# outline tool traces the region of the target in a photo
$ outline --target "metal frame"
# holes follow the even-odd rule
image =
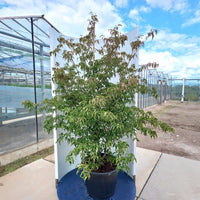
[[[9,73],[23,73],[26,77],[26,74],[32,74],[33,76],[34,95],[35,111],[35,122],[36,140],[37,144],[39,142],[38,125],[37,101],[36,80],[36,74],[39,72],[36,69],[36,61],[40,69],[41,79],[48,73],[44,71],[44,61],[48,60],[49,62],[49,74],[51,69],[50,66],[50,56],[49,52],[50,48],[50,42],[49,29],[50,27],[60,33],[53,25],[44,18],[44,15],[35,15],[31,16],[24,16],[4,17],[0,17],[0,76],[4,78],[4,74]],[[42,98],[44,100],[44,91],[45,87],[44,80],[41,80]],[[4,85],[4,80],[0,82]],[[43,29],[47,27],[47,30]]]
[[[37,24],[38,19],[39,20],[46,24],[47,26],[51,27],[60,33],[53,25],[44,18],[44,15],[38,15],[34,16],[27,16],[5,17],[0,17],[0,37],[2,36],[3,39],[0,39],[0,47],[5,47],[8,49],[21,51],[20,54],[27,53],[32,53],[32,48],[28,44],[28,43],[32,44],[31,34],[31,30],[30,28],[32,23],[35,30],[35,32],[39,33],[41,35],[34,34],[34,39],[35,39],[34,43],[36,50],[35,48],[35,53],[38,55],[42,54],[40,52],[41,46],[44,47],[50,48],[49,41],[49,33],[46,32],[48,31],[43,30],[43,27]],[[17,52],[14,53],[12,50],[11,52],[7,51],[7,56],[0,48],[0,63],[4,62],[3,58],[11,58],[16,56]],[[49,57],[49,53],[48,51],[47,53],[45,49],[43,49],[43,56]],[[44,36],[42,37],[46,37],[48,41],[46,42],[39,36],[42,35]],[[16,31],[15,27],[14,26],[18,27]],[[23,42],[27,44],[23,45]],[[13,42],[11,41],[9,40],[13,40]],[[31,21],[32,18],[32,22]]]

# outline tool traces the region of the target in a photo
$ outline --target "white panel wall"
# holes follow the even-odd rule
[[[65,158],[68,153],[73,147],[65,142],[63,142],[60,144],[56,143],[58,136],[58,131],[54,130],[54,142],[55,162],[55,179],[59,181],[64,175],[76,167],[77,164],[81,162],[79,156],[76,161],[73,165],[69,165],[69,164],[65,162]],[[52,28],[50,28],[50,49],[51,51],[55,49],[58,43],[57,39],[61,34],[57,32]],[[128,33],[127,32],[128,40],[127,44],[128,44],[132,41],[136,40],[139,34],[139,28],[136,28]],[[55,67],[55,62],[59,62],[62,65],[63,61],[59,55],[55,56],[51,56],[51,68]],[[128,144],[129,142],[130,147],[129,152],[131,152],[135,154],[136,147],[136,143],[129,139]],[[130,165],[130,167],[131,171],[129,175],[132,176],[130,177],[135,176],[135,167],[134,165]],[[131,49],[129,45],[125,45],[123,49],[123,51],[131,52]],[[137,67],[139,58],[138,60],[139,53],[136,59],[132,61],[134,62]],[[57,86],[52,83],[52,89],[53,91],[56,87]],[[117,77],[116,77],[111,81],[116,82],[117,82]],[[66,36],[61,35],[66,38],[68,37]],[[101,46],[101,41],[100,44]]]

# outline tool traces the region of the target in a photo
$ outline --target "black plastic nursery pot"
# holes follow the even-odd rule
[[[105,199],[110,197],[114,195],[116,183],[117,181],[117,176],[118,172],[115,170],[112,171],[103,173],[93,172],[91,172],[91,176],[89,180],[86,180],[85,184],[87,189],[88,194],[92,197],[98,199]]]

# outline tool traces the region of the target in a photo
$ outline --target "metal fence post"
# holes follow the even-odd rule
[[[185,102],[184,101],[184,93],[185,83],[185,79],[183,78],[182,92],[181,99],[181,103]]]
[[[37,110],[37,103],[36,88],[36,77],[35,62],[35,56],[34,41],[34,32],[33,23],[33,19],[31,16],[31,26],[32,42],[32,50],[33,64],[33,68],[34,84],[34,93],[35,109],[35,123],[36,133],[36,137],[37,143],[39,142],[38,133],[38,125]]]
[[[2,117],[2,107],[0,107],[0,127],[2,124],[2,120],[3,122]]]
[[[158,80],[160,81],[160,104],[162,104],[162,99],[163,91],[163,87],[162,80]]]

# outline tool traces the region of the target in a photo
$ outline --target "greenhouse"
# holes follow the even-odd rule
[[[51,98],[51,78],[50,55],[49,56],[50,48],[49,32],[50,26],[58,32],[59,32],[56,28],[45,19],[43,15],[41,16],[9,17],[0,18],[0,131],[2,135],[0,145],[0,154],[5,152],[23,147],[47,138],[53,137],[43,133],[43,118],[44,113],[39,115],[33,111],[31,113],[21,105],[21,102],[28,99],[36,103],[46,98]]]

